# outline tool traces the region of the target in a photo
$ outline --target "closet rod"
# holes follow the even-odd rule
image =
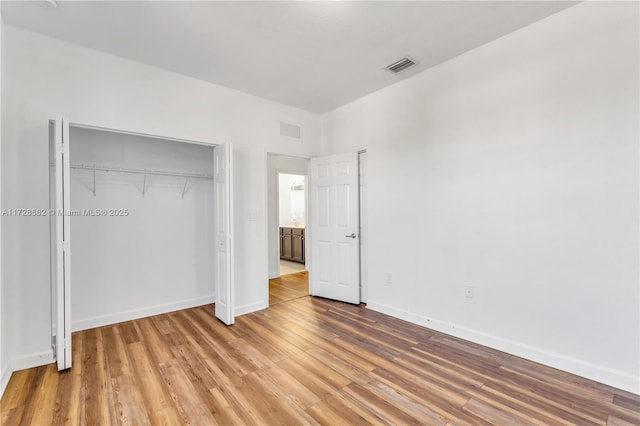
[[[71,164],[70,169],[83,170],[113,172],[154,175],[190,178],[213,179],[213,175],[196,173],[187,173],[164,171],[149,169],[137,169],[117,168],[80,164]]]

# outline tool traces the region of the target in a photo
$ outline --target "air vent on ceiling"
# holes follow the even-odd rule
[[[280,135],[289,138],[300,141],[302,136],[301,134],[302,130],[300,126],[284,122],[280,122]]]
[[[417,64],[417,62],[407,56],[385,67],[389,71],[395,74],[399,73]]]

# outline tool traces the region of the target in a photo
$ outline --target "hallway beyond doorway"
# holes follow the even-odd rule
[[[303,264],[282,259],[280,261],[280,276],[306,271],[306,266]]]

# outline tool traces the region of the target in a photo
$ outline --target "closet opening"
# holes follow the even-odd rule
[[[231,145],[214,145],[69,124],[63,117],[50,123],[50,161],[52,316],[52,341],[60,369],[70,368],[71,332],[102,326],[187,308],[220,302],[210,308],[226,324],[233,324],[231,275],[233,255],[231,240]]]
[[[213,184],[213,147],[90,129],[72,127],[70,131],[71,205],[71,226],[73,241],[73,266],[71,272],[72,332],[166,311],[214,302],[214,252],[212,215],[214,211]]]

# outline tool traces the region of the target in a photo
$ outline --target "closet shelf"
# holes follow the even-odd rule
[[[93,172],[93,185],[90,189],[95,198],[96,195],[96,171],[124,173],[143,175],[142,194],[144,198],[147,187],[147,176],[150,175],[177,177],[184,178],[185,181],[181,191],[181,196],[183,199],[189,188],[189,179],[204,179],[213,180],[213,175],[204,173],[189,173],[148,169],[141,169],[123,168],[100,166],[92,164],[70,164],[69,167],[73,170],[87,170]],[[49,165],[54,166],[54,164]]]
[[[147,169],[137,169],[121,168],[92,165],[82,164],[70,164],[70,168],[78,170],[100,171],[111,172],[126,173],[146,175],[152,175],[165,176],[189,178],[208,179],[213,179],[213,175],[201,173],[188,173]]]

